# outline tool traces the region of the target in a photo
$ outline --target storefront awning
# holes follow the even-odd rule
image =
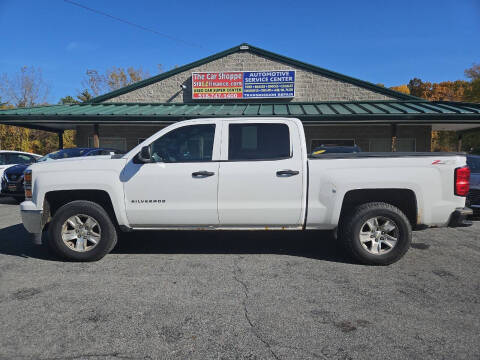
[[[147,104],[129,103],[105,103],[58,105],[0,110],[0,123],[56,131],[73,128],[77,125],[96,124],[108,124],[129,125],[163,123],[169,123],[186,119],[206,117],[298,117],[306,124],[412,124],[429,124],[443,130],[462,130],[480,127],[480,104],[471,103],[415,101],[390,101],[319,102],[313,103],[218,103],[151,103]]]

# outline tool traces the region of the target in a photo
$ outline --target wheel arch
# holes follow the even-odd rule
[[[53,217],[58,210],[60,208],[64,205],[73,201],[80,200],[84,200],[93,202],[101,206],[107,213],[114,224],[118,227],[119,223],[117,216],[118,215],[114,208],[112,200],[109,193],[104,190],[80,189],[74,190],[56,190],[45,193],[45,198],[43,206],[44,214],[49,218]]]
[[[394,188],[376,188],[374,189],[357,189],[346,192],[344,196],[340,213],[340,219],[341,219],[355,208],[360,205],[371,202],[383,202],[394,206],[400,209],[405,214],[413,228],[419,226],[419,216],[417,196],[414,191],[410,189]]]

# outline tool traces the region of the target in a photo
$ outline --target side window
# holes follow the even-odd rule
[[[11,154],[7,154],[7,164],[27,164],[31,163],[30,157],[28,155],[12,153]]]
[[[0,165],[4,165],[8,164],[6,162],[6,154],[0,154]]]
[[[288,126],[285,124],[274,123],[270,124],[266,123],[250,123],[246,124],[229,124],[229,147],[228,160],[263,160],[287,158],[291,156],[290,149],[290,139]]]
[[[165,162],[169,163],[180,162],[194,162],[211,161],[212,157],[215,129],[215,124],[204,124],[200,125],[190,125],[178,128],[166,134],[152,143],[151,148],[152,157],[155,162]]]

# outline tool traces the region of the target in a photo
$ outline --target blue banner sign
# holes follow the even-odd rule
[[[295,71],[245,71],[243,74],[243,98],[266,98],[289,97],[294,97],[295,93]]]

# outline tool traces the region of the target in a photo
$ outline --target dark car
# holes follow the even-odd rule
[[[6,169],[3,174],[1,181],[1,195],[12,197],[19,202],[24,200],[23,173],[31,163],[26,164],[19,164]],[[69,148],[56,151],[48,154],[35,161],[37,162],[50,161],[54,160],[78,157],[104,155],[123,154],[123,152],[115,149],[105,148]]]
[[[470,179],[470,190],[467,196],[467,206],[474,210],[476,215],[480,215],[480,155],[467,155],[467,164],[469,167],[471,172]]]
[[[311,155],[314,156],[321,156],[322,154],[333,153],[356,153],[361,152],[361,148],[360,147],[356,145],[350,146],[345,146],[327,145],[324,145],[317,147],[313,150]]]

